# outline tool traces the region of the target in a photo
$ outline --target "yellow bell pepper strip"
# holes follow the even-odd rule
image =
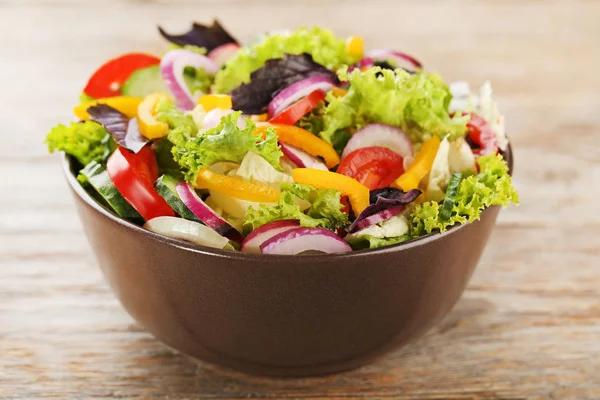
[[[155,93],[147,96],[138,106],[138,121],[141,135],[149,139],[156,139],[164,137],[168,134],[169,128],[167,124],[156,119],[156,106],[163,100],[170,102],[169,98],[166,94],[160,93]]]
[[[339,87],[335,87],[331,89],[331,94],[336,98],[340,98],[345,96],[348,92],[346,89],[338,88]]]
[[[370,192],[368,188],[352,178],[333,172],[320,170],[309,168],[297,168],[292,170],[292,177],[296,183],[311,185],[317,188],[338,190],[344,195],[348,196],[354,212],[357,217],[370,203]]]
[[[224,110],[231,109],[232,107],[232,101],[229,95],[212,94],[208,94],[200,97],[197,104],[202,106],[205,112],[207,112],[217,108]]]
[[[268,114],[266,113],[262,113],[264,114],[258,114],[250,115],[250,119],[255,122],[266,122],[268,119]]]
[[[105,104],[110,106],[124,114],[130,118],[136,117],[139,104],[141,103],[143,99],[137,97],[123,96],[117,96],[115,97],[103,98],[80,104],[73,109],[75,116],[81,120],[86,120],[91,117],[87,111],[89,107],[101,104]]]
[[[364,51],[364,39],[360,37],[351,36],[347,38],[346,43],[346,51],[352,55],[358,57],[356,58],[360,58],[363,57]]]
[[[299,148],[314,156],[319,156],[323,158],[327,167],[332,168],[339,164],[340,160],[339,156],[333,147],[324,140],[313,134],[299,127],[293,125],[289,125],[268,123],[259,123],[254,133],[264,137],[264,133],[267,128],[273,128],[275,131],[280,142]]]
[[[279,201],[280,193],[279,191],[268,186],[254,183],[246,182],[239,179],[230,177],[212,172],[208,168],[204,168],[199,171],[196,180],[196,187],[200,189],[209,189],[224,195],[231,196],[239,199],[256,202],[263,202],[274,203]]]
[[[441,142],[437,136],[433,136],[424,143],[421,150],[407,170],[391,185],[404,191],[418,188],[420,181],[429,173]]]

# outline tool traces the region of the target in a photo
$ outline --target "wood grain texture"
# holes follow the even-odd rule
[[[0,399],[205,399],[269,398],[340,399],[600,399],[600,94],[600,45],[600,1],[434,1],[354,0],[339,1],[305,0],[301,2],[221,0],[192,1],[113,0],[97,1],[0,0],[2,95],[0,99],[0,174],[3,178],[0,212]],[[186,26],[190,19],[208,20],[215,14],[240,38],[249,38],[257,31],[311,24],[329,26],[342,35],[360,34],[370,46],[400,48],[421,58],[425,65],[451,79],[465,78],[475,86],[490,78],[507,121],[516,156],[515,182],[521,194],[522,206],[504,211],[483,258],[462,300],[443,322],[415,344],[359,370],[335,376],[296,380],[278,380],[249,377],[196,362],[172,351],[141,329],[120,307],[103,280],[82,233],[56,158],[47,155],[41,143],[45,134],[57,121],[68,121],[78,93],[92,70],[105,59],[128,50],[160,51],[163,44],[154,29],[158,21],[174,30]]]

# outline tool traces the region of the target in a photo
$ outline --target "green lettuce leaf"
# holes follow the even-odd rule
[[[350,74],[344,68],[338,74],[341,80],[350,82],[349,92],[344,96],[337,98],[329,93],[328,99],[329,103],[324,115],[325,128],[320,136],[331,143],[334,133],[341,129],[357,130],[370,123],[378,122],[399,127],[409,134],[413,142],[422,142],[434,135],[442,139],[450,133],[449,141],[465,135],[468,117],[450,117],[447,110],[451,95],[448,88],[437,74],[418,72],[412,75],[401,69],[391,70],[374,67],[364,71],[355,68]]]
[[[82,165],[86,165],[93,161],[101,162],[107,159],[116,146],[109,133],[100,125],[93,121],[83,121],[85,122],[72,123],[68,126],[60,124],[54,127],[47,136],[45,143],[47,144],[49,152],[62,151],[76,158]]]
[[[406,241],[412,238],[410,235],[405,235],[397,237],[386,237],[382,238],[369,235],[364,235],[346,240],[351,245],[354,250],[367,249],[373,249],[388,246]]]
[[[256,124],[247,118],[245,128],[238,128],[237,121],[242,112],[234,112],[222,118],[220,124],[215,128],[193,135],[197,129],[190,116],[173,110],[164,114],[160,111],[167,108],[160,103],[159,108],[158,119],[168,123],[171,129],[168,135],[168,139],[173,145],[172,152],[174,159],[184,171],[185,177],[188,182],[194,182],[199,170],[220,161],[241,162],[248,151],[252,151],[262,157],[276,169],[281,170],[279,159],[283,155],[279,147],[274,129],[267,129],[265,138],[253,134]],[[183,125],[176,125],[179,120]]]
[[[285,54],[296,54],[308,53],[312,56],[314,61],[331,69],[337,68],[343,65],[349,65],[359,60],[346,51],[345,40],[337,38],[331,31],[316,27],[311,28],[300,28],[287,35],[273,35],[249,47],[243,47],[231,58],[227,61],[223,68],[217,73],[213,87],[213,93],[228,93],[239,85],[250,81],[250,74],[262,66],[268,59],[280,58]]]
[[[190,67],[186,67],[184,70],[184,79],[191,93],[195,93],[196,91],[200,91],[203,93],[207,93],[213,83],[214,79],[214,74],[207,73],[203,68],[197,69]]]
[[[508,166],[501,155],[488,155],[476,159],[480,169],[479,174],[464,178],[460,183],[451,214],[449,218],[445,219],[440,215],[442,207],[441,203],[430,201],[415,206],[409,218],[411,224],[410,237],[418,237],[433,232],[442,232],[452,225],[468,223],[478,220],[482,211],[487,207],[494,205],[508,206],[512,203],[518,204],[519,200],[518,195],[512,184],[510,175],[508,173]]]
[[[198,128],[191,114],[181,111],[171,102],[164,100],[158,104],[156,111],[157,111],[156,120],[166,123],[169,127],[169,140],[173,142],[176,139],[180,141],[179,144],[182,145],[185,143],[187,137],[195,136],[198,132]]]
[[[299,220],[302,226],[311,227],[321,227],[333,230],[348,224],[348,216],[342,212],[341,192],[330,189],[317,189],[311,186],[292,183],[283,183],[281,193],[280,200],[277,205],[261,205],[257,208],[249,208],[244,219],[244,232],[249,232],[269,222],[288,219]],[[303,213],[297,204],[296,197],[311,203],[310,207]]]

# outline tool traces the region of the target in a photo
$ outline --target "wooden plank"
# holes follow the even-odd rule
[[[300,2],[220,0],[132,1],[108,0],[101,2],[30,0],[0,0],[0,24],[4,38],[0,68],[5,96],[0,97],[3,119],[0,164],[4,195],[0,199],[0,399],[220,398],[309,399],[584,399],[600,398],[600,306],[599,299],[600,199],[600,80],[595,65],[600,65],[599,26],[600,3],[586,0],[485,2],[464,0],[450,2],[373,0],[328,2],[312,0]],[[186,28],[190,18],[207,21],[214,14],[239,37],[248,40],[260,30],[317,24],[332,28],[342,35],[361,34],[371,47],[397,47],[420,57],[427,67],[451,79],[466,79],[475,86],[490,78],[507,121],[516,154],[515,183],[521,194],[522,206],[504,211],[479,267],[461,301],[440,325],[414,344],[362,369],[335,376],[294,380],[278,380],[250,377],[202,364],[172,351],[145,332],[123,311],[102,278],[77,219],[57,158],[47,155],[42,144],[45,133],[57,122],[68,122],[82,84],[97,65],[111,56],[133,49],[160,52],[164,46],[155,30],[157,22],[174,31]]]

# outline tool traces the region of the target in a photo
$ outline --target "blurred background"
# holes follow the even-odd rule
[[[598,305],[600,278],[598,255],[600,231],[600,80],[597,67],[600,63],[600,2],[589,0],[436,1],[360,0],[247,1],[235,0],[114,0],[92,1],[46,0],[0,0],[1,53],[0,68],[3,92],[0,98],[0,171],[4,184],[0,204],[0,398],[36,398],[52,392],[59,398],[73,398],[89,392],[89,398],[186,396],[201,393],[203,398],[282,397],[324,398],[333,396],[379,398],[526,398],[533,394],[562,398],[600,398],[600,309]],[[367,48],[391,48],[409,53],[422,61],[426,70],[439,72],[449,81],[463,78],[475,88],[490,79],[515,152],[515,183],[521,195],[521,206],[504,211],[468,291],[447,320],[412,347],[361,370],[336,377],[294,381],[275,381],[247,378],[198,364],[167,349],[134,323],[120,307],[103,280],[84,237],[60,168],[58,156],[48,156],[42,140],[52,125],[72,120],[72,108],[91,73],[107,59],[129,51],[163,52],[167,45],[157,32],[157,23],[170,32],[185,32],[192,21],[209,22],[216,16],[236,38],[247,42],[263,31],[313,25],[330,28],[340,36],[364,36]]]

